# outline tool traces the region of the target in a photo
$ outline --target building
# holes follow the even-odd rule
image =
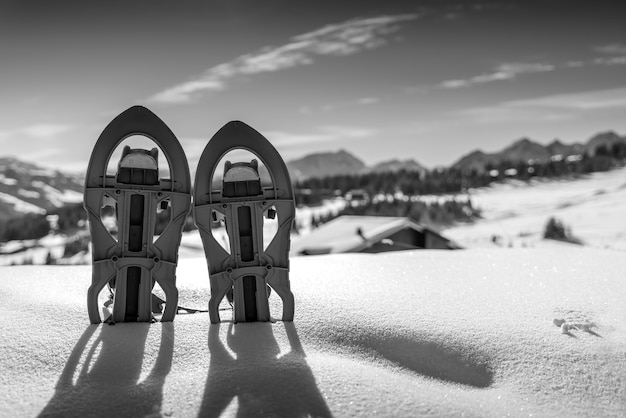
[[[433,230],[419,224],[411,219],[403,217],[363,216],[340,216],[299,239],[294,239],[291,245],[291,255],[311,255],[335,253],[356,252],[373,253],[391,251],[419,249],[459,249],[458,245]]]

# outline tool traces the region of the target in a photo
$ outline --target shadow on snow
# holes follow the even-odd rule
[[[331,413],[317,386],[314,376],[306,361],[306,356],[300,342],[295,326],[292,322],[285,322],[284,325],[290,346],[290,352],[281,355],[279,346],[274,336],[271,323],[229,324],[226,341],[236,358],[231,355],[220,338],[220,324],[211,325],[209,330],[208,345],[211,354],[208,379],[206,385],[199,416],[206,417],[219,417],[236,397],[238,404],[237,416],[309,416],[330,417]]]
[[[148,376],[140,382],[146,339],[151,325],[146,323],[110,325],[105,324],[89,326],[78,341],[69,357],[55,388],[55,392],[52,398],[40,413],[39,417],[57,417],[102,415],[121,416],[145,416],[160,413],[163,396],[163,385],[171,368],[174,342],[174,323],[162,323],[161,341],[157,357],[153,367]],[[90,346],[83,361],[81,361],[91,339],[99,328],[100,333]]]

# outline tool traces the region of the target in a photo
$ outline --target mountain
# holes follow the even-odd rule
[[[401,170],[410,171],[425,172],[427,169],[423,166],[414,160],[410,159],[404,160],[393,159],[391,160],[379,163],[368,169],[368,171],[373,172],[379,173],[386,172],[396,172]]]
[[[297,160],[294,160],[287,163],[288,168],[294,180],[312,177],[322,177],[343,174],[355,174],[363,171],[366,167],[365,163],[356,157],[344,150],[336,152],[330,152],[311,154]]]
[[[498,152],[492,153],[485,153],[479,150],[474,151],[464,156],[455,162],[451,167],[466,171],[476,170],[480,172],[486,170],[487,165],[497,165],[508,160],[513,163],[531,161],[544,162],[548,161],[554,156],[559,155],[565,157],[572,155],[580,155],[586,153],[590,155],[594,155],[598,147],[603,146],[609,149],[614,145],[620,143],[626,144],[626,136],[622,137],[611,131],[607,131],[594,136],[585,144],[565,144],[558,140],[555,140],[547,146],[542,145],[527,138],[523,138],[515,142],[511,145]]]
[[[626,137],[621,137],[613,131],[606,131],[598,134],[592,137],[585,146],[585,150],[591,155],[595,155],[597,148],[603,146],[610,150],[615,144],[622,143],[626,143]]]
[[[519,162],[532,160],[542,162],[548,161],[551,156],[550,151],[542,145],[532,141],[527,138],[522,138],[499,152],[490,154],[485,153],[479,150],[473,152],[463,157],[451,166],[465,171],[477,170],[475,171],[483,171],[488,164],[496,165],[503,161]]]
[[[527,138],[522,138],[500,152],[499,155],[500,159],[514,162],[534,160],[535,161],[544,162],[550,160],[551,155],[547,148],[540,144],[532,141]]]
[[[563,155],[561,156],[578,155],[585,153],[585,146],[577,143],[573,144],[563,144],[560,140],[556,139],[546,147],[547,148],[551,156],[554,155]]]
[[[34,164],[24,162],[12,157],[2,157],[0,161],[0,219],[5,219],[25,213],[44,213],[49,210],[60,207],[68,203],[82,202],[84,182],[82,175],[64,173],[60,171],[43,168]]]
[[[489,164],[494,164],[498,158],[496,154],[487,154],[479,150],[475,150],[460,159],[452,165],[452,167],[463,171],[470,171],[474,170],[479,172],[484,171],[486,166]]]

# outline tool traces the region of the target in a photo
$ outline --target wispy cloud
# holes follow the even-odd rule
[[[380,100],[378,98],[374,97],[364,97],[357,100],[357,103],[361,105],[370,105],[379,103]]]
[[[54,139],[60,135],[75,129],[75,126],[68,124],[59,124],[41,123],[26,126],[4,131],[0,131],[0,139],[16,139],[25,138],[45,140],[50,139]]]
[[[272,72],[312,64],[317,56],[349,56],[370,49],[381,47],[387,43],[389,35],[400,30],[400,23],[417,19],[417,14],[403,14],[350,20],[343,23],[328,25],[314,31],[295,36],[286,44],[275,47],[266,47],[254,53],[242,55],[229,62],[223,63],[208,69],[202,75],[162,91],[149,98],[150,102],[171,103],[183,103],[190,102],[200,94],[212,91],[219,91],[227,88],[229,81],[238,76]]]
[[[626,65],[626,45],[618,43],[612,43],[606,45],[598,46],[594,48],[595,52],[605,55],[606,56],[599,57],[593,60],[593,64],[598,65],[614,66],[617,65]]]
[[[304,145],[311,144],[327,143],[329,142],[364,139],[370,137],[376,133],[373,130],[361,127],[328,125],[318,127],[314,132],[296,133],[280,131],[269,131],[264,134],[276,147],[281,148],[300,147]]]
[[[462,116],[468,117],[473,121],[480,124],[494,124],[513,121],[559,121],[577,118],[583,112],[616,109],[626,109],[626,88],[617,88],[546,96],[528,99],[503,102],[496,105],[466,109],[458,113]]]
[[[530,107],[551,108],[581,110],[594,110],[614,108],[626,108],[626,88],[618,88],[614,89],[610,89],[567,94],[554,95],[538,98],[513,101],[507,103],[508,106],[517,107]]]
[[[338,109],[356,106],[369,106],[377,104],[381,102],[381,99],[377,97],[362,97],[355,100],[331,103],[327,103],[319,106],[314,107],[310,106],[303,106],[298,109],[299,114],[308,115],[320,112],[330,112]]]
[[[596,58],[593,62],[594,64],[599,65],[613,66],[616,65],[626,65],[626,56],[613,56],[615,57]]]
[[[610,43],[612,44],[603,45],[595,47],[594,51],[605,54],[614,55],[626,55],[626,45],[618,43]]]
[[[626,65],[626,45],[618,43],[613,43],[605,45],[597,46],[593,48],[593,52],[601,54],[601,56],[591,59],[585,60],[573,60],[563,63],[507,63],[501,64],[489,72],[462,79],[454,79],[441,82],[438,87],[449,89],[454,89],[489,83],[498,81],[511,80],[526,74],[543,73],[561,69],[574,68],[579,68],[593,66],[605,66]]]
[[[554,65],[541,63],[504,63],[495,68],[494,70],[488,73],[478,75],[465,79],[461,79],[447,80],[441,83],[440,87],[451,89],[472,86],[472,85],[490,83],[496,81],[511,80],[522,74],[537,73],[553,71],[555,67]]]

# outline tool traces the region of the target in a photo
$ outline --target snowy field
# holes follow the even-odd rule
[[[222,310],[223,324],[211,326],[205,313],[178,315],[173,323],[88,325],[86,293],[91,273],[91,266],[34,266],[0,267],[0,316],[3,320],[0,344],[0,416],[150,416],[192,417],[197,416],[467,416],[474,417],[529,416],[570,417],[577,416],[626,417],[626,260],[622,252],[557,244],[549,249],[474,249],[462,251],[420,251],[374,255],[352,254],[292,258],[291,265],[292,288],[296,299],[295,322],[232,324],[230,310]],[[178,280],[181,306],[205,308],[210,293],[205,261],[201,258],[182,258],[179,265]],[[271,295],[272,315],[280,315],[280,300]]]
[[[483,219],[469,225],[462,225],[442,231],[444,235],[467,247],[482,247],[493,246],[492,237],[497,237],[498,245],[515,247],[524,246],[543,246],[542,235],[549,218],[556,217],[571,229],[572,234],[583,241],[584,245],[600,248],[608,248],[626,250],[626,167],[606,172],[593,174],[577,180],[539,180],[528,183],[513,182],[472,190],[470,194],[474,206],[482,210]]]

